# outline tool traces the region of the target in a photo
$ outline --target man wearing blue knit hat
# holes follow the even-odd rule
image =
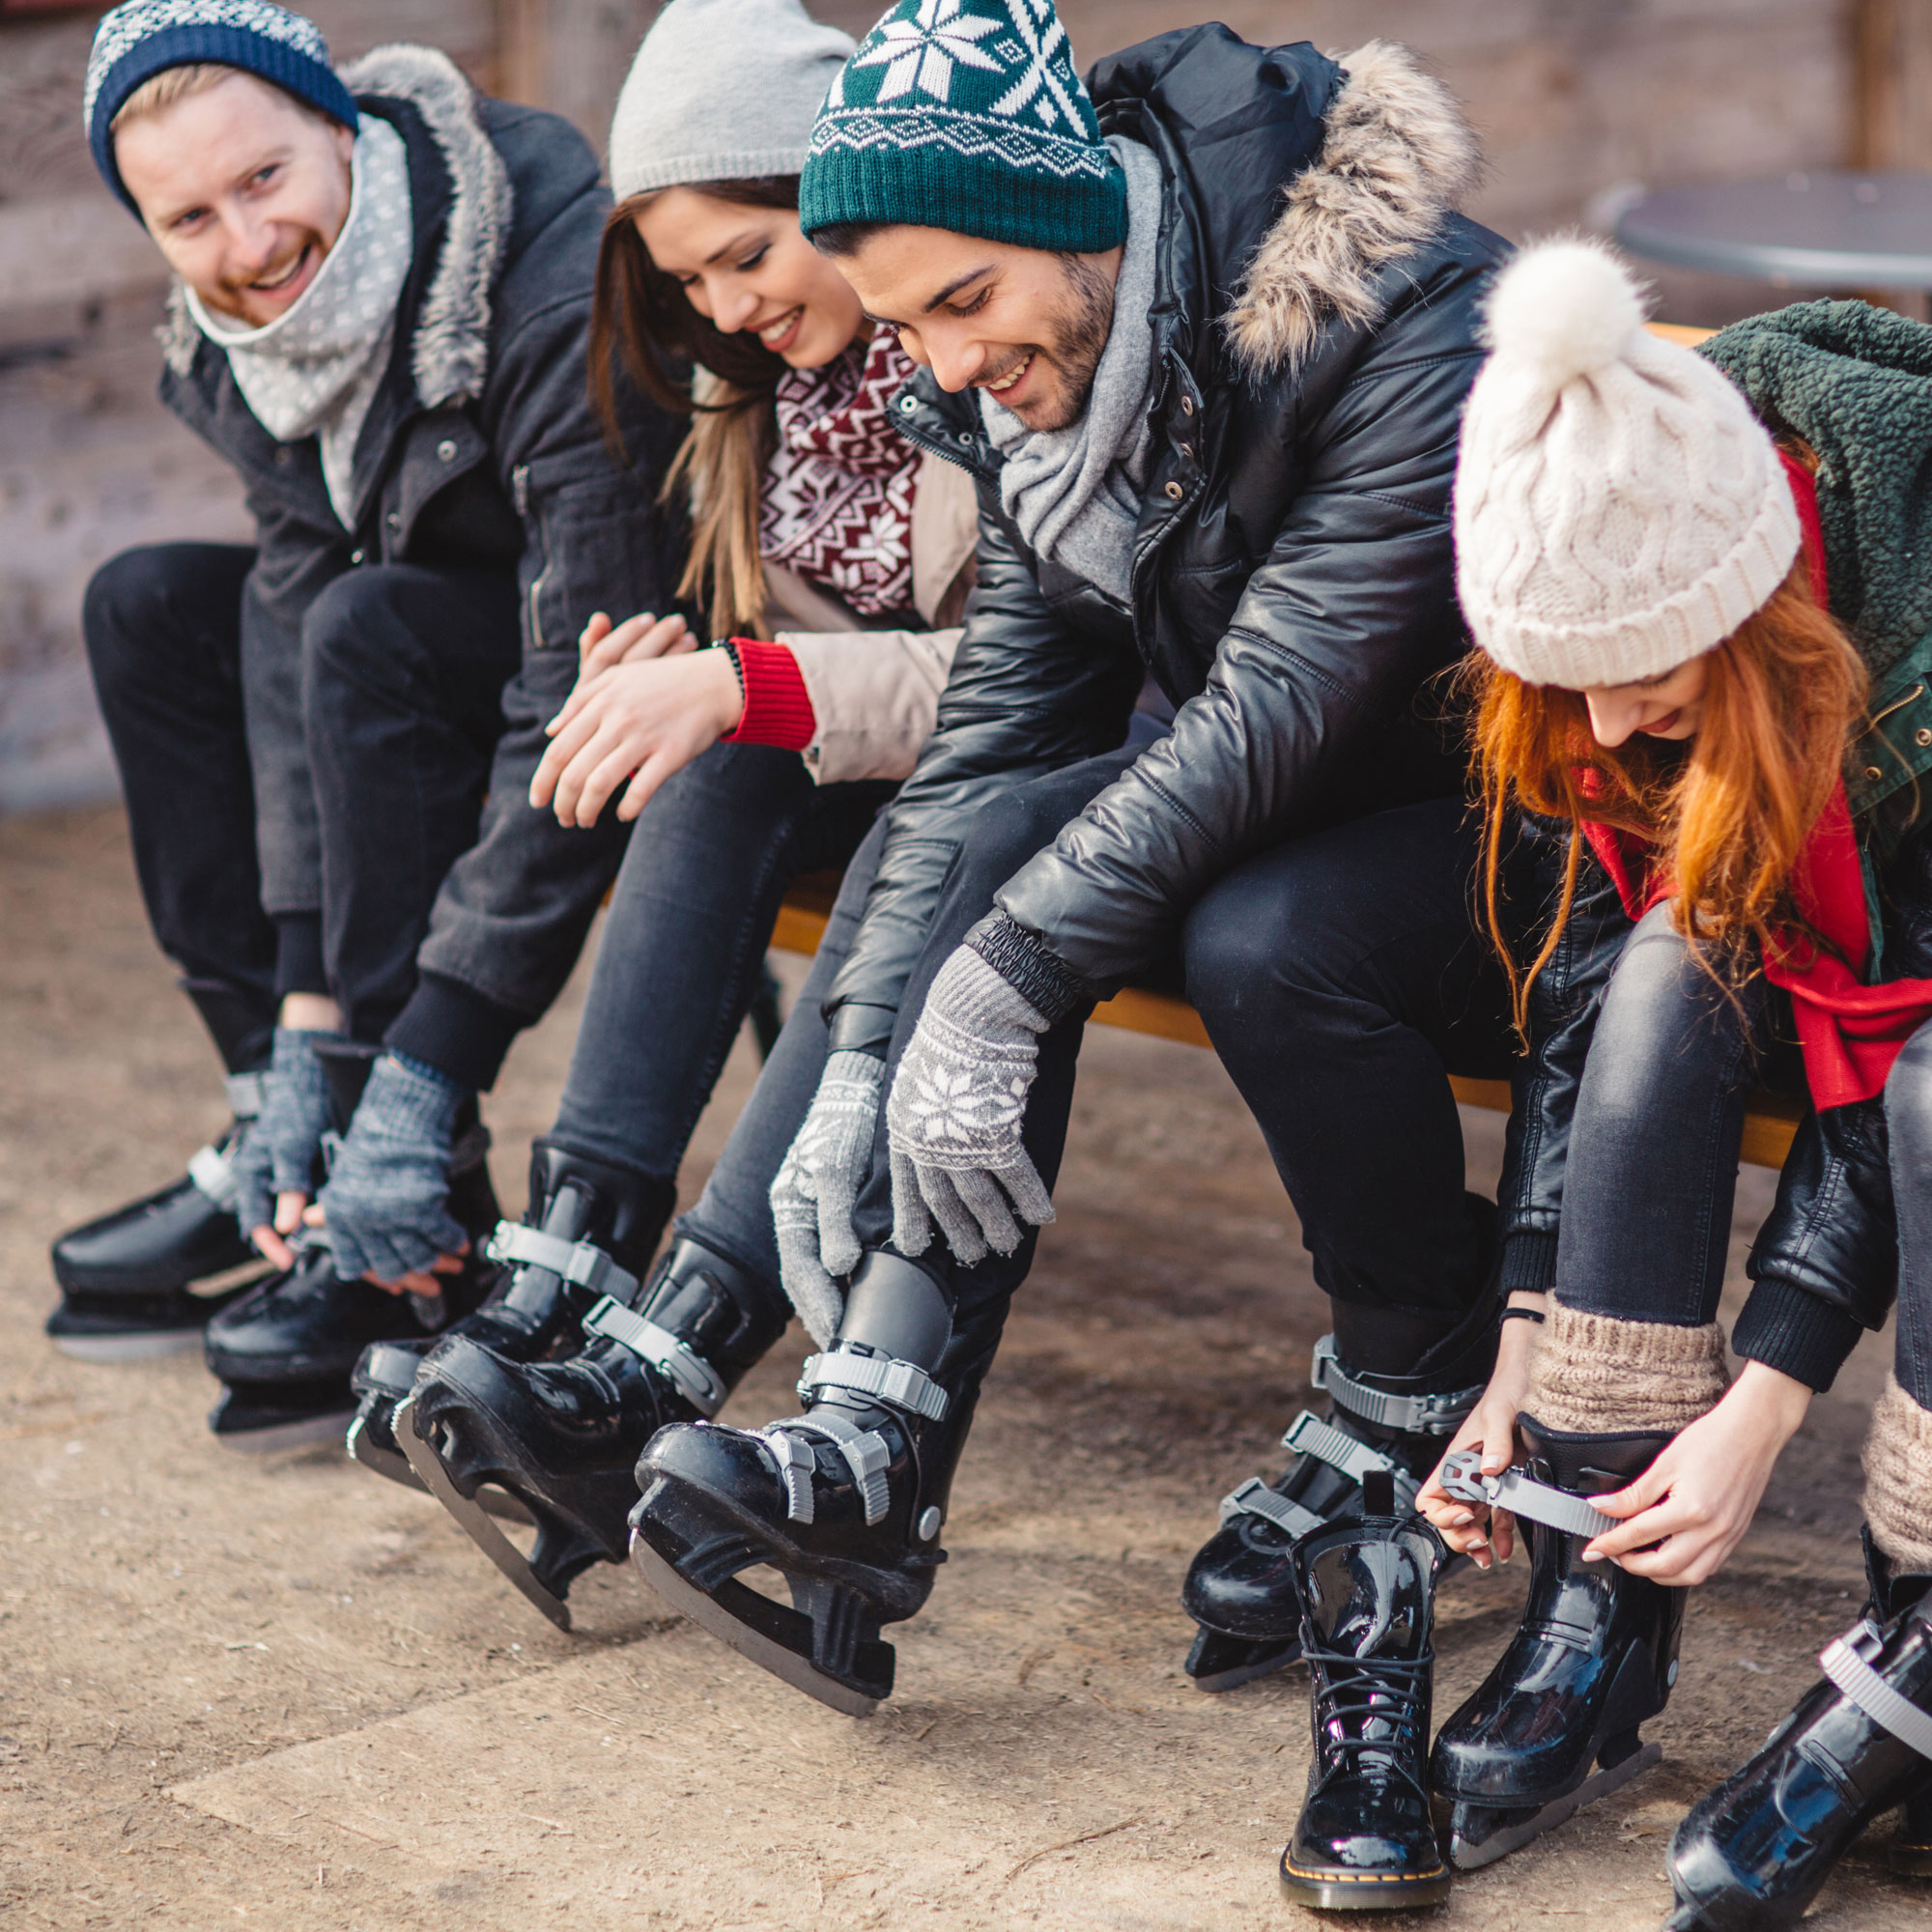
[[[1398,48],[1251,47],[1218,25],[1177,31],[1101,61],[1083,87],[1051,0],[903,0],[870,32],[827,96],[801,185],[801,223],[922,369],[892,406],[902,434],[970,470],[980,501],[978,585],[934,734],[891,812],[876,887],[826,1005],[837,1092],[874,1095],[873,1135],[802,1130],[773,1194],[791,1294],[822,1345],[801,1380],[808,1412],[753,1435],[714,1427],[660,1431],[641,1460],[634,1554],[663,1594],[767,1667],[841,1708],[862,1708],[892,1685],[882,1626],[914,1613],[931,1588],[955,1459],[1011,1295],[1026,1274],[1063,1146],[1082,1023],[1095,1002],[1134,980],[1185,987],[1267,1137],[1334,1308],[1333,1418],[1296,1438],[1309,1451],[1201,1553],[1188,1601],[1203,1628],[1189,1674],[1215,1689],[1289,1661],[1303,1626],[1291,1559],[1313,1532],[1372,1514],[1362,1478],[1413,1488],[1493,1355],[1493,1208],[1464,1197],[1460,1136],[1443,1068],[1500,1074],[1512,1059],[1497,974],[1465,911],[1475,855],[1462,828],[1460,759],[1416,704],[1423,685],[1461,653],[1448,518],[1459,411],[1479,361],[1479,301],[1506,245],[1454,211],[1476,171],[1473,144],[1448,97]],[[1427,1903],[1447,1884],[1423,1805],[1394,1817],[1342,1804],[1350,1843],[1310,1841],[1298,1895],[1336,1904],[1351,1864],[1376,1873],[1377,1904]],[[783,1573],[797,1607],[785,1611],[734,1580],[755,1563]],[[1118,746],[1149,685],[1172,726]],[[1362,1627],[1428,1632],[1390,1604],[1363,1606]],[[1393,1697],[1414,1679],[1407,1657],[1391,1657]]]
[[[215,1300],[187,1287],[258,1252],[283,1271],[216,1312],[205,1337],[211,1368],[230,1386],[213,1426],[246,1446],[327,1434],[353,1407],[348,1372],[368,1342],[423,1334],[474,1305],[486,1278],[477,1247],[495,1219],[474,1106],[516,1033],[542,1013],[566,979],[622,850],[619,825],[567,831],[525,803],[552,718],[576,679],[578,637],[593,612],[667,610],[681,560],[656,501],[676,429],[639,398],[627,399],[630,477],[613,465],[587,399],[585,343],[595,263],[609,200],[583,140],[559,118],[482,98],[440,51],[388,45],[338,72],[314,23],[265,0],[128,0],[99,23],[83,104],[92,152],[107,185],[146,227],[178,276],[163,344],[162,398],[242,474],[258,531],[254,546],[167,545],[115,557],[89,585],[83,629],[124,783],[139,877],[156,933],[224,1052],[238,1121],[174,1187],[61,1238],[54,1259],[66,1298],[48,1325],[63,1348],[113,1360],[197,1343]],[[342,1136],[325,1188],[321,1146],[332,1126]]]

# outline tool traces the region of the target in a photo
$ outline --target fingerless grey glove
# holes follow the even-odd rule
[[[918,1256],[930,1242],[935,1219],[958,1261],[972,1265],[993,1251],[1010,1254],[1023,1236],[1014,1215],[1037,1227],[1055,1219],[1052,1202],[1020,1138],[1026,1098],[1037,1069],[1037,1037],[1050,1022],[975,950],[963,944],[945,961],[929,989],[917,1025],[896,1069],[887,1106],[895,1222],[894,1242],[903,1255]]]
[[[338,1274],[347,1279],[367,1275],[389,1284],[465,1247],[467,1236],[446,1207],[455,1116],[468,1091],[424,1063],[387,1051],[376,1063],[347,1134],[336,1149],[328,1180],[319,1196]]]
[[[270,1063],[262,1079],[262,1106],[231,1159],[236,1185],[235,1215],[245,1239],[256,1227],[273,1224],[276,1195],[287,1190],[309,1194],[315,1184],[315,1169],[329,1122],[329,1094],[324,1066],[312,1049],[314,1041],[339,1037],[332,1033],[282,1028],[274,1029]]]
[[[783,1290],[820,1347],[830,1346],[843,1311],[843,1293],[836,1278],[851,1274],[861,1255],[852,1220],[856,1197],[867,1175],[884,1083],[884,1062],[855,1049],[831,1053],[810,1106],[772,1186],[771,1198]]]

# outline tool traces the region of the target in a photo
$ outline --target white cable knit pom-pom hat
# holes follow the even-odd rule
[[[1718,645],[1774,595],[1800,551],[1801,531],[1789,486],[1772,439],[1728,379],[1696,353],[1647,332],[1640,288],[1606,247],[1576,240],[1541,243],[1522,252],[1499,277],[1486,310],[1490,354],[1465,405],[1454,502],[1459,597],[1475,642],[1502,668],[1528,682],[1577,688],[1618,685],[1663,673]]]

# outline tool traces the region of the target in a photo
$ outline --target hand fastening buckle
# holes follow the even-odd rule
[[[529,1226],[499,1221],[485,1246],[485,1257],[503,1265],[539,1267],[593,1293],[625,1300],[637,1291],[638,1278],[617,1264],[606,1252],[588,1239],[573,1242]]]
[[[724,1401],[729,1390],[708,1362],[683,1340],[639,1315],[609,1294],[594,1305],[582,1321],[584,1332],[611,1339],[664,1374],[701,1415],[712,1416]]]
[[[1414,1477],[1391,1458],[1318,1417],[1306,1409],[1295,1418],[1282,1439],[1284,1447],[1296,1455],[1309,1456],[1336,1469],[1360,1487],[1366,1474],[1373,1472],[1386,1473],[1392,1480],[1397,1512],[1404,1515],[1412,1511],[1420,1486]]]
[[[1482,1451],[1470,1448],[1448,1457],[1442,1465],[1441,1486],[1447,1494],[1463,1501],[1503,1508],[1518,1518],[1577,1536],[1595,1538],[1621,1526],[1620,1520],[1603,1514],[1580,1495],[1535,1481],[1519,1468],[1511,1468],[1496,1476],[1481,1472]]]
[[[1328,1526],[1325,1520],[1301,1505],[1282,1496],[1258,1478],[1251,1478],[1223,1499],[1219,1507],[1221,1524],[1225,1526],[1238,1516],[1250,1515],[1270,1522],[1295,1541]]]
[[[836,1388],[867,1395],[933,1421],[943,1419],[950,1406],[950,1397],[923,1369],[907,1361],[835,1349],[807,1358],[796,1389],[802,1399],[810,1400],[819,1389]]]
[[[1461,1390],[1401,1397],[1374,1388],[1352,1377],[1341,1366],[1332,1333],[1319,1339],[1314,1348],[1310,1377],[1312,1387],[1328,1392],[1335,1403],[1350,1414],[1377,1425],[1414,1434],[1441,1435],[1453,1434],[1480,1398],[1484,1383]]]

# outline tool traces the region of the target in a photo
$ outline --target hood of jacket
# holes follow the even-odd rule
[[[505,161],[481,123],[478,94],[449,57],[436,48],[394,43],[377,48],[340,71],[360,107],[396,121],[411,146],[411,171],[417,255],[401,301],[416,400],[426,410],[474,401],[483,393],[489,366],[493,292],[510,238],[516,200]],[[202,339],[177,282],[160,337],[167,366],[181,379],[190,375]],[[424,181],[417,149],[426,138],[443,176],[433,187]]]

